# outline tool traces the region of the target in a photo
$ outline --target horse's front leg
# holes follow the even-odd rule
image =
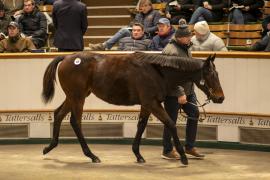
[[[175,147],[177,151],[180,155],[181,156],[180,161],[181,159],[182,164],[187,165],[188,165],[188,160],[186,156],[185,152],[182,145],[181,144],[179,140],[179,138],[177,134],[177,129],[175,124],[171,119],[167,113],[164,109],[159,102],[154,102],[151,107],[151,111],[155,117],[156,116],[170,131],[174,141]]]
[[[150,113],[150,112],[145,109],[146,108],[141,107],[140,115],[139,116],[139,120],[137,126],[137,130],[135,138],[133,142],[132,149],[137,159],[137,162],[140,163],[144,163],[145,161],[141,154],[140,155],[139,145],[140,147],[141,138],[147,124]]]
[[[82,116],[83,108],[84,101],[75,101],[75,103],[73,105],[71,114],[70,123],[79,141],[84,154],[88,157],[92,159],[92,162],[96,163],[100,163],[101,162],[99,158],[91,152],[91,151],[87,144],[82,132],[81,127],[81,120]]]

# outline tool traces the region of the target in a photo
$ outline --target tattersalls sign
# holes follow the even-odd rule
[[[207,115],[205,120],[199,122],[199,124],[206,125],[213,125],[245,127],[253,127],[266,128],[270,128],[270,116],[263,116],[241,115],[237,114],[237,115],[232,114],[228,115],[220,114],[212,114],[207,114]],[[87,111],[83,113],[82,122],[132,122],[137,123],[138,119],[139,111],[124,112],[120,111],[107,112],[91,111]],[[0,115],[0,123],[10,124],[15,123],[40,123],[45,122],[43,123],[53,122],[53,112],[2,112]],[[149,123],[161,123],[158,119],[152,115],[151,115],[149,119]],[[186,119],[179,115],[177,123],[180,124],[186,124]],[[68,122],[70,118],[70,113],[64,119],[64,121]]]

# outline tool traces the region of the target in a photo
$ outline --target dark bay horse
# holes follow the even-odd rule
[[[70,123],[79,141],[83,151],[86,156],[92,159],[92,162],[100,162],[100,159],[92,153],[87,144],[81,130],[81,121],[84,103],[86,97],[93,93],[99,98],[109,103],[117,105],[133,105],[140,104],[141,106],[137,128],[137,132],[132,147],[132,149],[139,163],[146,162],[140,153],[139,147],[142,135],[146,127],[149,116],[151,113],[155,116],[169,128],[173,138],[176,150],[181,156],[180,160],[185,165],[189,164],[187,158],[177,135],[177,131],[175,125],[161,105],[170,90],[186,82],[191,81],[195,83],[214,103],[223,103],[224,96],[215,67],[214,62],[215,56],[210,56],[205,60],[157,54],[148,54],[140,52],[124,55],[105,55],[86,52],[83,52],[70,55],[57,57],[49,64],[44,75],[43,82],[43,90],[42,94],[44,102],[47,103],[52,100],[54,93],[57,67],[59,63],[58,72],[59,81],[66,97],[63,103],[54,112],[53,138],[49,146],[44,148],[43,154],[47,153],[57,146],[58,142],[60,128],[63,118],[71,111]]]

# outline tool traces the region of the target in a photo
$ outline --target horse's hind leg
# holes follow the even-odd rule
[[[53,137],[51,142],[49,146],[44,148],[43,150],[43,154],[45,155],[58,145],[58,141],[59,137],[60,128],[63,118],[68,114],[66,113],[70,112],[70,108],[68,103],[66,99],[62,104],[62,105],[57,108],[54,112],[54,116],[53,131]]]
[[[141,140],[141,138],[147,124],[150,113],[150,112],[145,109],[146,108],[141,107],[140,115],[139,116],[139,120],[137,126],[137,131],[132,147],[132,149],[137,159],[137,162],[140,163],[144,163],[145,161],[141,154],[140,153],[139,147]]]
[[[183,164],[186,165],[188,164],[188,161],[184,151],[183,147],[180,142],[177,133],[176,125],[174,123],[170,118],[169,116],[161,105],[160,103],[156,102],[155,104],[154,102],[151,108],[151,111],[158,119],[164,123],[164,124],[170,131],[174,141],[175,147],[178,153],[180,154],[181,158],[182,159],[180,159]]]
[[[81,128],[81,122],[82,114],[83,110],[84,100],[83,101],[77,102],[73,104],[70,121],[72,127],[80,143],[83,153],[88,157],[92,159],[92,162],[97,163],[101,162],[99,158],[92,153],[87,144],[83,135]]]

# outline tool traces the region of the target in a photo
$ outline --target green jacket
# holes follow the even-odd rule
[[[191,58],[191,52],[189,48],[185,48],[180,46],[176,43],[175,37],[174,36],[171,40],[163,50],[162,52],[163,54],[172,55],[183,57],[187,57]],[[178,97],[184,95],[190,95],[193,91],[194,93],[194,87],[192,82],[187,82],[189,83],[186,83],[181,86],[176,87],[170,91],[168,95],[170,96],[174,96]]]
[[[4,53],[5,52],[9,53],[18,52],[29,52],[33,49],[37,49],[36,48],[33,43],[29,38],[25,38],[21,37],[15,43],[11,42],[9,38],[4,39],[1,41],[0,42],[0,53]]]

